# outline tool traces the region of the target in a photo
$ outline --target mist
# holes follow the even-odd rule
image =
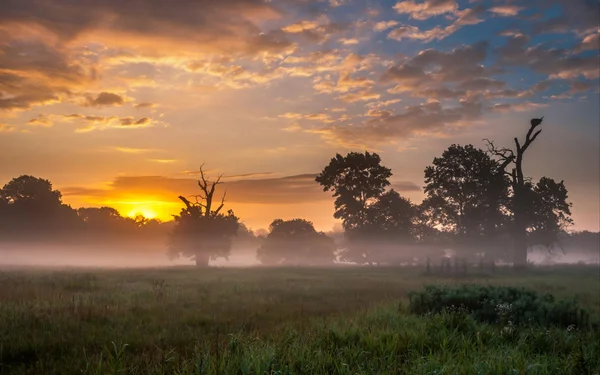
[[[170,259],[167,255],[166,246],[159,244],[146,244],[123,246],[114,246],[98,244],[94,245],[34,244],[14,242],[0,245],[0,267],[66,267],[89,268],[139,268],[193,266],[195,261],[185,258]],[[425,247],[395,244],[383,241],[373,241],[365,245],[378,253],[379,261],[374,265],[419,266],[424,264],[427,258],[436,266],[443,258],[455,259],[465,255],[464,249],[454,249],[450,246],[433,246]],[[534,247],[528,252],[528,263],[539,266],[547,266],[565,264],[600,264],[600,248],[595,250],[583,247],[578,248],[568,244],[562,248],[549,249]],[[212,259],[208,262],[210,267],[244,267],[275,267],[279,265],[263,265],[257,258],[257,248],[248,246],[237,246],[232,248],[229,259],[222,258]],[[357,262],[343,261],[343,254],[346,244],[337,232],[329,235],[338,237],[336,257],[330,266],[358,266]],[[470,258],[474,265],[480,257],[485,257],[485,249]],[[497,264],[510,264],[498,259]]]

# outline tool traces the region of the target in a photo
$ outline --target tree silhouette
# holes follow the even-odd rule
[[[413,243],[417,234],[416,221],[419,209],[409,200],[399,195],[396,191],[392,189],[382,194],[370,205],[366,209],[367,213],[365,223],[347,234],[349,240],[347,246],[341,253],[342,260],[360,263],[364,262],[369,263],[384,261],[389,252],[387,248],[390,244],[394,244],[397,250],[399,245]]]
[[[29,208],[39,210],[54,210],[62,204],[61,200],[62,196],[58,190],[53,190],[51,182],[45,179],[39,178],[29,175],[23,175],[13,179],[4,186],[2,195],[5,200],[14,207]]]
[[[334,217],[342,220],[344,228],[348,233],[367,224],[367,210],[384,192],[386,187],[390,185],[388,178],[392,176],[391,170],[381,165],[381,160],[378,154],[367,152],[363,153],[352,152],[344,156],[337,154],[316,178],[316,182],[323,186],[324,191],[333,191],[335,199],[335,210]]]
[[[559,238],[566,228],[573,223],[570,210],[571,204],[567,202],[568,196],[568,192],[563,181],[557,183],[552,179],[547,177],[543,177],[534,185],[528,182],[525,186],[530,197],[528,201],[529,205],[527,212],[526,225],[529,236],[528,245],[541,245],[550,248],[559,242]]]
[[[381,165],[381,158],[375,153],[360,153],[352,152],[344,157],[338,153],[316,178],[317,182],[323,186],[325,191],[333,191],[336,198],[334,218],[341,218],[347,240],[345,249],[341,253],[342,259],[348,261],[373,264],[380,261],[390,253],[390,247],[400,251],[399,245],[414,242],[418,233],[417,227],[418,209],[410,201],[402,197],[393,189],[386,192],[386,188],[390,185],[388,178],[392,176],[391,170]]]
[[[0,206],[2,210],[4,229],[14,236],[25,235],[30,239],[62,235],[64,231],[78,229],[77,225],[79,222],[75,211],[69,206],[62,203],[62,194],[57,190],[53,190],[51,181],[29,175],[23,175],[9,181],[1,190]]]
[[[514,140],[516,152],[508,148],[497,148],[492,141],[487,140],[489,153],[498,158],[501,164],[499,170],[503,174],[509,177],[512,194],[510,206],[513,220],[511,231],[514,242],[514,266],[521,268],[527,266],[527,255],[529,246],[536,244],[550,245],[558,241],[559,228],[563,228],[572,223],[570,208],[571,204],[567,202],[567,190],[563,182],[557,183],[552,179],[544,177],[535,185],[523,174],[523,160],[526,151],[541,133],[542,129],[536,130],[543,122],[543,117],[538,119],[532,119],[524,142],[520,142],[516,136]],[[510,170],[506,170],[510,165],[514,167]]]
[[[506,207],[508,203],[508,179],[498,171],[501,165],[484,151],[469,145],[464,146],[452,145],[438,158],[434,158],[432,165],[425,168],[425,192],[427,196],[422,205],[424,211],[428,213],[433,225],[438,225],[454,235],[457,242],[462,245],[471,245],[484,240],[489,240],[500,232],[506,221]]]
[[[197,266],[202,267],[208,266],[209,260],[221,257],[228,259],[232,244],[232,238],[237,234],[239,227],[239,220],[230,209],[226,215],[220,212],[224,207],[226,191],[223,195],[219,206],[213,210],[213,199],[216,188],[221,182],[222,175],[212,182],[208,181],[201,166],[200,171],[201,179],[197,182],[202,194],[194,196],[195,203],[182,196],[178,198],[187,206],[182,209],[179,215],[174,215],[175,225],[169,237],[169,255],[173,258],[181,256],[193,258]]]
[[[263,265],[306,265],[310,266],[317,265],[331,265],[335,259],[335,253],[336,247],[333,240],[325,235],[323,232],[317,232],[314,227],[312,222],[302,219],[296,219],[285,221],[281,219],[275,219],[270,226],[270,231],[266,238],[264,243],[257,251],[257,258]]]

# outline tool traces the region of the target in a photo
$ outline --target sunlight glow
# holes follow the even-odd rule
[[[132,218],[140,214],[144,216],[145,218],[149,219],[153,219],[157,217],[157,213],[151,209],[146,207],[137,207],[128,212],[127,216]]]

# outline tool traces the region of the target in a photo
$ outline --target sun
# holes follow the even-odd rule
[[[149,219],[153,219],[157,217],[157,213],[153,210],[149,208],[145,207],[136,207],[128,212],[127,216],[132,218],[136,216],[142,214],[145,218]]]

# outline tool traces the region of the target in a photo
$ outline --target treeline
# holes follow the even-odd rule
[[[138,241],[144,238],[150,241],[168,232],[168,228],[158,221],[145,218],[141,215],[134,218],[124,217],[114,208],[107,207],[74,209],[69,205],[63,203],[61,192],[53,189],[52,184],[49,180],[28,175],[22,175],[5,184],[0,191],[0,236],[4,242],[12,241],[25,242],[51,242],[55,243],[96,241],[101,242],[126,242],[130,240]]]
[[[0,243],[32,243],[90,245],[137,245],[152,244],[164,247],[169,234],[173,231],[175,221],[164,221],[147,218],[140,214],[133,217],[122,216],[116,209],[109,207],[90,207],[74,208],[62,202],[62,193],[54,188],[49,180],[29,175],[22,175],[11,180],[0,189]],[[243,243],[247,242],[256,245],[258,237],[241,223],[237,232],[238,241]]]
[[[185,257],[195,260],[198,266],[207,266],[212,258],[228,258],[235,244],[256,250],[257,261],[265,265],[328,265],[337,260],[365,264],[396,264],[420,262],[450,254],[477,262],[501,260],[519,265],[526,263],[528,249],[539,247],[598,252],[599,234],[587,232],[567,234],[567,229],[572,223],[567,191],[565,184],[544,176],[536,182],[526,177],[521,166],[524,152],[540,133],[534,131],[541,121],[534,119],[524,142],[515,141],[517,149],[498,148],[488,140],[488,151],[469,145],[451,145],[424,170],[425,198],[420,204],[415,204],[391,188],[392,171],[381,164],[379,154],[366,152],[336,155],[314,180],[335,197],[335,218],[342,220],[344,233],[334,238],[316,230],[311,222],[303,219],[273,221],[267,233],[259,236],[244,226],[232,210],[225,211],[225,197],[215,197],[216,187],[223,182],[220,177],[211,182],[200,168],[199,193],[194,203],[180,195],[183,207],[173,221],[163,222],[138,216],[134,218],[123,217],[115,209],[108,207],[75,209],[63,203],[61,193],[53,188],[50,181],[26,175],[11,180],[0,191],[0,236],[3,241],[56,241],[88,244],[119,243],[155,243],[166,244],[170,258]]]

